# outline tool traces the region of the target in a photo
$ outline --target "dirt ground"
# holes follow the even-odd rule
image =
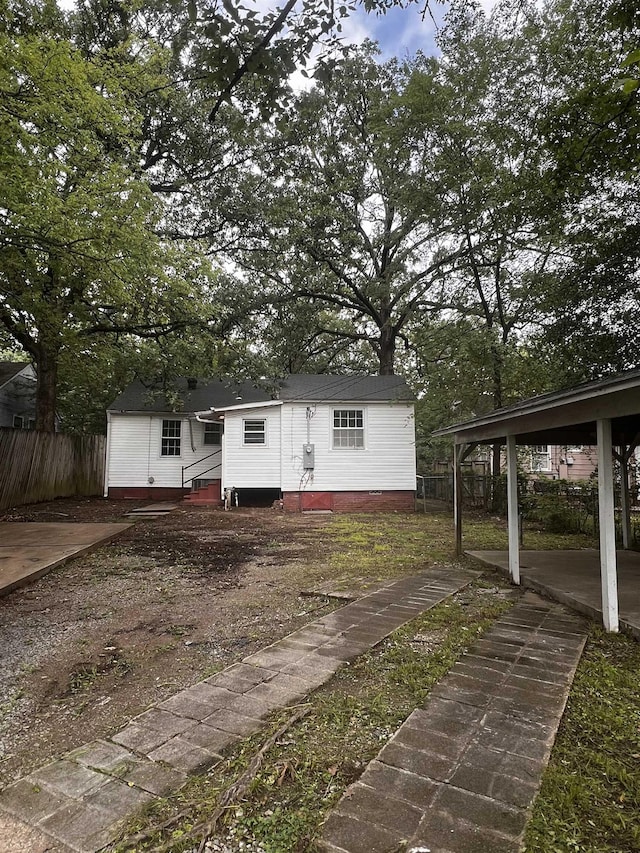
[[[73,747],[110,733],[149,706],[283,636],[337,604],[326,598],[301,596],[301,591],[323,578],[322,555],[328,546],[322,530],[331,517],[285,515],[272,509],[238,509],[228,513],[216,509],[181,506],[165,517],[140,520],[118,538],[56,569],[43,578],[0,599],[0,788]],[[122,521],[123,513],[144,503],[86,499],[63,499],[0,513],[1,521]]]

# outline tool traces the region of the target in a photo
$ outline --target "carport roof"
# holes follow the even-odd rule
[[[573,444],[594,445],[596,441],[596,421],[600,419],[612,419],[613,444],[630,444],[640,431],[640,367],[605,379],[584,383],[567,390],[540,395],[494,411],[488,414],[435,431],[434,436],[452,435],[456,444],[492,443],[513,434],[519,444]]]

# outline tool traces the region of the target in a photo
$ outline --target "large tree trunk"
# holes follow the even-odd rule
[[[502,353],[498,343],[492,343],[491,348],[493,399],[493,410],[501,408],[503,404],[502,385],[503,361]],[[500,498],[497,493],[498,483],[498,479],[501,472],[501,444],[497,442],[492,445],[492,459],[493,491],[492,510],[495,511],[500,507]]]
[[[383,326],[380,331],[378,352],[379,360],[379,375],[394,375],[394,367],[396,343],[396,337],[394,331],[386,326]]]
[[[56,411],[59,347],[41,342],[38,347],[37,358],[36,425],[36,430],[47,432],[54,432],[56,424]]]

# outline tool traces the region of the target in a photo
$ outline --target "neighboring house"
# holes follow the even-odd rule
[[[204,488],[206,498],[219,501],[221,489],[235,488],[240,504],[282,498],[285,510],[414,510],[415,489],[415,434],[413,396],[402,378],[395,376],[292,375],[280,381],[273,395],[251,385],[234,386],[223,381],[179,380],[174,385],[182,406],[171,405],[173,396],[155,392],[136,381],[115,400],[108,411],[106,496],[121,498],[167,499],[182,496],[194,486]]]
[[[536,479],[559,479],[571,481],[588,480],[597,470],[596,447],[584,445],[520,445],[518,449],[518,460],[522,470]],[[470,465],[478,467],[485,466],[485,471],[477,470],[477,474],[490,473],[492,455],[490,449],[479,447]],[[506,453],[503,448],[501,456],[501,468],[503,472],[506,468]],[[451,463],[438,463],[439,468],[451,471]]]
[[[533,445],[521,448],[524,454],[523,463],[525,468],[533,474],[552,479],[559,479],[571,481],[586,480],[597,470],[597,456],[596,447],[579,445],[570,446],[552,445]]]
[[[37,380],[35,370],[31,364],[19,362],[0,361],[0,427],[10,427],[22,429],[32,429],[35,425],[36,392]]]

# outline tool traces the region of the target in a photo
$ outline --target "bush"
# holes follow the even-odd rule
[[[573,509],[559,495],[549,494],[544,494],[538,497],[530,511],[530,517],[535,517],[543,526],[548,533],[559,533],[580,532],[580,524]]]

